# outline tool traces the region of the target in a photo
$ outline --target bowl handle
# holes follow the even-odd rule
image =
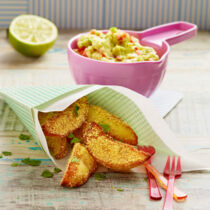
[[[186,40],[191,38],[196,35],[197,30],[197,26],[194,24],[186,22],[180,21],[178,22],[174,22],[167,24],[162,25],[151,28],[144,31],[140,32],[140,36],[142,41],[156,42],[165,41],[170,45],[174,45],[175,44]]]

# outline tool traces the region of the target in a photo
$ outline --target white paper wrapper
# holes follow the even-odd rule
[[[59,111],[63,110],[80,98],[87,95],[88,99],[91,104],[95,104],[101,106],[113,114],[118,116],[132,127],[139,137],[139,144],[146,145],[152,145],[157,149],[153,159],[153,164],[159,171],[163,171],[166,160],[168,155],[172,155],[181,156],[182,166],[182,171],[208,170],[210,166],[201,163],[188,154],[182,146],[180,146],[176,138],[153,105],[150,100],[139,94],[124,87],[112,86],[96,86],[96,85],[63,97],[62,99],[58,100],[44,108],[33,108],[33,114],[37,136],[43,148],[56,165],[64,170],[69,154],[66,158],[59,160],[54,159],[50,154],[48,149],[46,140],[38,120],[38,111],[46,112]],[[133,171],[138,171],[140,170],[133,169]],[[106,170],[100,168],[101,171]]]

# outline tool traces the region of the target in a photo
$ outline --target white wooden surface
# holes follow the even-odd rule
[[[53,165],[42,151],[38,150],[28,150],[23,148],[18,139],[19,131],[15,131],[10,129],[7,131],[0,131],[0,143],[1,151],[5,150],[10,151],[15,149],[19,154],[14,153],[12,158],[14,158],[30,156],[34,158],[38,155],[44,160],[41,167],[20,166],[18,167],[11,167],[11,158],[0,161],[0,209],[92,209],[162,209],[163,200],[158,202],[150,201],[148,196],[147,183],[144,179],[145,174],[124,174],[116,173],[108,174],[106,179],[101,182],[91,178],[86,185],[76,189],[65,189],[59,186],[62,173],[58,174],[51,179],[45,179],[40,176],[41,172],[47,168],[53,169]],[[166,75],[160,89],[180,91],[184,93],[184,99],[179,103],[175,109],[171,111],[165,119],[168,124],[177,136],[177,141],[179,141],[195,155],[203,157],[203,160],[210,159],[210,67],[209,63],[210,59],[210,32],[199,32],[197,37],[173,47],[171,49],[167,71]],[[64,31],[60,32],[58,40],[53,48],[45,55],[37,59],[27,58],[19,54],[12,49],[6,38],[6,31],[0,30],[0,88],[14,86],[37,85],[63,85],[74,84],[74,80],[69,72],[66,51],[67,39],[80,31]],[[176,181],[178,187],[189,194],[189,198],[183,203],[178,203],[174,202],[174,209],[201,209],[205,210],[210,209],[210,172],[197,172],[195,173],[185,173],[181,179]],[[124,192],[119,192],[111,188],[114,186],[124,188]],[[31,147],[36,147],[35,143],[32,139],[28,144]],[[161,191],[163,196],[165,192]]]

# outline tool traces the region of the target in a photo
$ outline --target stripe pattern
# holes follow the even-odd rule
[[[94,28],[101,29],[108,28],[112,26],[116,26],[120,28],[137,29],[143,29],[169,22],[180,20],[192,22],[198,25],[201,30],[210,30],[210,0],[166,0],[58,0],[0,0],[0,27],[8,27],[10,22],[16,15],[28,13],[42,16],[47,18],[54,22],[59,28],[68,29],[87,29]]]
[[[155,132],[144,116],[144,115],[135,104],[135,103],[122,94],[111,89],[106,86],[87,95],[89,103],[92,104],[98,105],[104,108],[115,115],[120,117],[124,121],[128,123],[134,130],[138,137],[140,144],[149,145],[153,145],[157,149],[157,153],[161,156],[173,154],[163,142],[160,138]],[[14,88],[10,88],[2,89],[0,93],[4,99],[13,110],[32,135],[34,139],[38,140],[38,138],[35,129],[33,114],[32,110],[35,106],[39,111],[41,108],[39,105],[43,104],[48,105],[56,101],[61,97],[71,94],[89,87],[91,86],[70,86],[68,87],[36,87]]]
[[[70,28],[74,29],[93,28],[108,28],[114,25],[120,28],[142,29],[172,21],[181,20],[192,22],[198,25],[200,29],[209,30],[210,28],[210,0],[179,0],[175,1],[167,0],[92,0],[59,0],[61,1],[53,0],[0,0],[0,27],[8,27],[9,23],[16,15],[28,13],[39,15],[47,18],[51,20],[60,28]]]

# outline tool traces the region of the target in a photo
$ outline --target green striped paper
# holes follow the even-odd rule
[[[170,155],[175,154],[164,143],[152,128],[146,119],[143,112],[139,108],[134,102],[123,94],[123,91],[119,92],[110,87],[96,86],[101,88],[88,94],[87,96],[90,104],[98,105],[104,108],[115,115],[118,116],[131,126],[137,134],[139,140],[139,144],[143,144],[146,145],[150,144],[155,147],[157,152],[156,154],[163,157],[170,154]],[[39,139],[35,129],[35,122],[33,114],[34,113],[34,109],[38,110],[42,110],[53,104],[55,102],[65,98],[66,96],[70,97],[77,94],[81,94],[81,92],[87,92],[90,87],[94,86],[88,85],[81,86],[75,85],[76,86],[60,87],[33,87],[13,88],[9,88],[0,90],[0,94],[3,98],[14,111],[20,119],[24,124],[28,130],[39,143],[43,141],[43,139]],[[57,163],[59,161],[53,160]]]

